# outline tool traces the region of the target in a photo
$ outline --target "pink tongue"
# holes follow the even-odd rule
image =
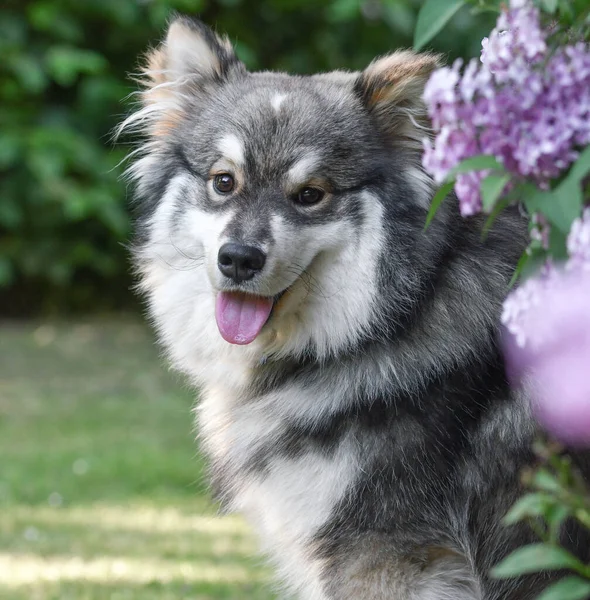
[[[243,345],[251,343],[257,336],[268,319],[273,306],[273,299],[236,292],[219,292],[216,301],[216,319],[219,330],[223,338],[229,343]]]

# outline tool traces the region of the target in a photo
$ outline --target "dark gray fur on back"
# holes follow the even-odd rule
[[[129,118],[124,127],[138,125],[148,138],[129,174],[136,180],[139,213],[136,260],[152,315],[173,363],[203,389],[198,419],[203,446],[210,458],[212,483],[227,508],[241,510],[252,520],[287,586],[306,600],[532,600],[550,579],[547,574],[509,581],[490,580],[489,569],[515,547],[533,539],[527,527],[502,527],[500,519],[522,491],[518,479],[523,468],[532,463],[531,442],[536,434],[525,397],[509,391],[499,345],[499,313],[517,260],[526,244],[526,222],[515,209],[504,212],[483,240],[481,218],[460,219],[454,198],[448,198],[427,232],[423,226],[434,187],[420,166],[420,137],[427,131],[420,90],[437,57],[399,53],[379,60],[362,73],[337,73],[308,77],[246,72],[229,45],[200,23],[182,18],[173,23],[164,44],[150,55],[143,109]],[[214,297],[221,290],[277,297],[285,291],[299,299],[276,310],[257,340],[248,347],[232,347],[220,338],[214,324]],[[268,253],[268,272],[233,287],[218,274],[215,261],[220,243],[228,241],[257,245]],[[307,177],[327,189],[326,200],[311,208],[298,205],[292,199]],[[233,171],[239,187],[223,199],[211,191],[211,178],[217,164]],[[569,523],[563,540],[586,559],[587,540]]]

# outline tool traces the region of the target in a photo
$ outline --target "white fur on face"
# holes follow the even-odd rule
[[[293,298],[287,297],[284,310],[279,310],[268,325],[276,332],[276,338],[272,351],[279,355],[299,354],[311,343],[319,355],[323,356],[339,350],[358,339],[372,321],[377,289],[377,266],[383,246],[382,207],[377,198],[365,192],[362,198],[363,204],[364,222],[358,227],[346,220],[339,220],[329,224],[304,228],[288,224],[276,217],[272,226],[278,255],[276,260],[282,265],[290,264],[306,270],[293,288]],[[281,256],[281,250],[289,254]]]
[[[217,268],[217,254],[222,241],[222,232],[233,215],[230,210],[215,214],[202,211],[193,205],[182,214],[173,218],[178,202],[178,194],[187,186],[190,176],[182,176],[172,181],[152,220],[150,241],[142,252],[143,289],[149,292],[153,314],[164,337],[177,367],[190,374],[200,384],[216,380],[206,376],[206,372],[217,373],[216,366],[207,364],[225,357],[247,362],[260,360],[261,355],[299,355],[311,344],[320,356],[328,355],[355,341],[372,320],[376,294],[376,269],[382,247],[383,232],[381,227],[382,207],[374,197],[366,192],[363,197],[364,220],[360,227],[345,219],[322,225],[296,226],[277,216],[272,221],[273,245],[269,248],[266,268],[260,278],[259,293],[271,296],[289,287],[289,291],[269,323],[254,342],[246,347],[237,348],[222,340],[215,323],[214,303],[221,276]]]
[[[242,167],[245,163],[245,159],[244,146],[241,140],[234,134],[226,134],[218,143],[218,147],[224,158],[230,161],[238,167]]]
[[[286,98],[287,98],[288,94],[282,93],[277,93],[272,97],[271,102],[271,104],[274,109],[277,113],[279,112],[282,104]]]
[[[313,172],[321,157],[315,152],[308,152],[291,167],[287,173],[286,178],[289,183],[293,186],[303,185]]]
[[[188,175],[181,175],[172,179],[149,224],[149,240],[142,247],[138,255],[139,268],[142,274],[141,288],[147,293],[151,313],[174,366],[192,377],[195,382],[215,382],[219,378],[227,383],[227,371],[233,374],[231,381],[239,378],[240,364],[248,364],[259,357],[260,351],[254,347],[240,347],[229,344],[221,338],[215,322],[215,304],[216,290],[211,281],[217,274],[217,254],[223,229],[232,216],[231,210],[218,214],[203,211],[186,199],[196,186],[194,179]],[[233,367],[226,370],[223,366],[225,360]]]

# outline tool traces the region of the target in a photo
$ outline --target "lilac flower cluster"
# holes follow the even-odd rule
[[[553,326],[548,318],[542,323],[536,323],[535,314],[537,307],[548,306],[546,300],[547,295],[553,290],[559,287],[564,277],[584,278],[586,274],[590,275],[590,207],[584,211],[583,216],[573,222],[567,241],[569,259],[565,264],[563,269],[558,269],[551,263],[547,263],[537,277],[529,279],[508,296],[503,305],[502,322],[508,331],[514,336],[517,346],[524,347],[528,344],[534,349],[544,344],[550,336],[554,335]],[[586,302],[588,317],[590,321],[590,295]],[[549,308],[546,313],[551,314]]]
[[[482,154],[494,156],[512,176],[503,193],[520,180],[531,181],[543,190],[577,159],[580,149],[590,144],[590,47],[582,42],[552,49],[548,32],[542,30],[539,11],[530,0],[511,0],[509,9],[503,10],[494,29],[482,45],[481,64],[474,59],[464,69],[461,61],[433,73],[425,89],[424,98],[437,135],[433,141],[424,141],[423,167],[441,184],[454,167],[465,159]],[[590,446],[590,378],[586,372],[590,363],[590,211],[590,207],[573,223],[567,242],[569,261],[559,267],[548,262],[536,278],[531,278],[509,295],[503,305],[504,343],[508,375],[515,384],[528,386],[538,421],[562,441]],[[480,184],[490,170],[480,170],[458,175],[454,184],[462,215],[467,216],[481,211]],[[532,215],[531,235],[545,250],[549,249],[550,224],[542,214]]]
[[[452,67],[436,70],[426,85],[424,96],[437,135],[433,142],[425,140],[423,166],[439,184],[443,181],[451,169],[464,159],[480,154],[492,155],[517,178],[525,178],[544,188],[578,157],[577,148],[590,144],[590,48],[584,42],[562,47],[551,53],[548,48],[545,31],[541,28],[538,9],[528,0],[512,0],[510,9],[502,12],[489,38],[484,40],[481,61],[472,60],[461,74],[462,62],[458,60]],[[481,210],[480,182],[489,172],[480,171],[457,175],[455,188],[463,216],[469,216]]]
[[[508,374],[513,384],[526,387],[531,395],[533,411],[540,423],[557,438],[568,444],[590,445],[590,378],[587,373],[590,362],[590,270],[579,269],[560,271],[554,270],[541,278],[529,280],[505,302],[503,315],[509,330],[517,336],[506,335],[504,347]]]
[[[562,269],[547,263],[539,277],[529,279],[510,295],[504,302],[502,321],[506,329],[505,352],[509,375],[514,383],[521,385],[525,377],[527,385],[532,386],[533,407],[539,421],[558,438],[567,443],[590,445],[590,378],[587,371],[590,364],[590,209],[586,209],[582,217],[573,222],[567,241],[569,259]]]

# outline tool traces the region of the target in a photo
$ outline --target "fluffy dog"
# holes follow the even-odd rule
[[[531,539],[526,527],[504,528],[499,521],[519,493],[519,472],[533,460],[530,449],[535,430],[525,399],[509,391],[498,342],[499,310],[526,237],[526,223],[515,213],[505,213],[483,241],[479,219],[463,220],[449,199],[427,231],[423,229],[434,186],[421,167],[422,140],[429,130],[421,95],[426,80],[439,61],[435,55],[399,51],[374,61],[362,72],[336,72],[305,77],[270,72],[248,73],[229,43],[195,20],[180,16],[171,22],[164,42],[149,53],[143,76],[142,107],[121,125],[144,133],[128,175],[135,181],[139,214],[135,258],[150,312],[174,366],[188,374],[201,393],[197,416],[202,447],[210,459],[212,484],[226,508],[244,513],[255,528],[288,593],[306,600],[522,600],[533,598],[548,582],[546,575],[498,582],[488,576],[489,569],[514,548]],[[573,530],[567,536],[573,546],[582,544]]]

